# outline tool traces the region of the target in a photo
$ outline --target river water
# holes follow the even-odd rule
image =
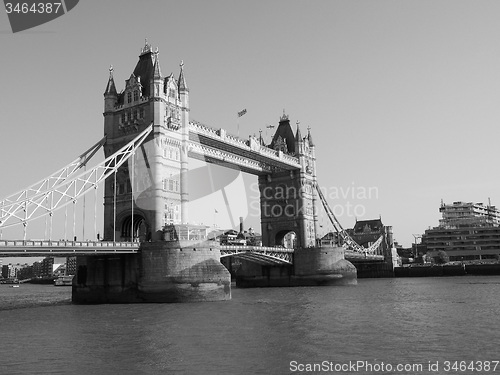
[[[70,305],[71,288],[23,284],[19,289],[0,284],[0,373],[5,374],[311,374],[315,373],[348,374],[481,374],[500,373],[500,365],[493,371],[496,361],[500,360],[498,325],[500,321],[500,277],[478,276],[432,278],[361,279],[357,286],[243,289],[233,288],[231,301],[206,303],[162,304]]]

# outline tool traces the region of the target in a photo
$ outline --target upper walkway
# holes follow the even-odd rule
[[[270,148],[260,144],[259,140],[255,137],[250,136],[248,140],[244,140],[227,133],[225,129],[215,129],[201,123],[192,120],[189,124],[189,156],[216,164],[223,164],[228,167],[240,170],[255,175],[266,174],[271,173],[274,169],[289,170],[300,170],[301,166],[297,157]]]

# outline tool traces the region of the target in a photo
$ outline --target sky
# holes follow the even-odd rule
[[[500,179],[495,166],[499,156],[500,86],[500,2],[492,0],[346,1],[236,1],[156,1],[85,0],[64,16],[32,29],[12,34],[6,14],[0,11],[0,67],[3,73],[0,94],[1,125],[0,198],[14,193],[67,164],[103,136],[103,96],[111,64],[118,91],[123,89],[137,62],[145,40],[159,50],[162,73],[178,76],[181,59],[190,93],[191,119],[245,137],[261,133],[269,143],[273,132],[267,125],[277,125],[284,110],[294,127],[298,120],[303,134],[309,126],[316,148],[318,182],[327,192],[328,201],[345,229],[353,226],[356,220],[382,219],[384,225],[392,225],[395,239],[405,247],[416,241],[414,235],[438,225],[440,204],[460,201],[500,204]],[[256,176],[243,175],[247,196],[255,192]],[[260,227],[258,214],[248,209],[248,226]],[[320,217],[321,232],[330,229],[324,213]],[[236,113],[244,108],[248,112],[238,120]]]

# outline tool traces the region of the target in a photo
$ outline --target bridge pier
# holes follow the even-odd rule
[[[136,298],[136,284],[138,276],[138,254],[120,254],[116,255],[77,256],[77,275],[73,278],[72,303],[87,303],[91,304],[108,303],[126,303],[131,301]]]
[[[357,285],[357,271],[353,264],[344,259],[344,251],[343,247],[324,246],[319,247],[300,249],[296,249],[294,253],[294,260],[293,265],[262,265],[246,260],[241,260],[241,265],[236,273],[236,287],[282,287],[305,286],[340,285]]]
[[[77,274],[73,282],[72,299],[74,303],[88,304],[99,303],[188,302],[229,300],[231,296],[230,277],[228,270],[220,263],[220,252],[219,245],[212,241],[166,241],[146,242],[142,243],[137,254],[94,256],[78,256],[77,261]]]
[[[138,282],[138,291],[143,302],[187,302],[227,300],[231,299],[231,290],[230,286],[231,280],[229,272],[220,262],[220,245],[214,241],[206,241],[202,242],[196,241],[180,240],[176,241],[145,243],[141,246],[141,269],[143,273]]]

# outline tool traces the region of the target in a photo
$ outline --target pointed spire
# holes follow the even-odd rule
[[[280,117],[280,122],[285,121],[287,121],[289,119],[288,115],[285,114],[285,109],[283,109],[283,114],[281,118]]]
[[[159,60],[159,50],[157,47],[154,53],[155,59],[153,71],[153,79],[158,79],[162,77],[161,72]]]
[[[299,124],[300,126],[300,122],[298,120],[296,123],[297,127],[296,136],[295,134],[295,139],[296,141],[301,142],[303,141],[301,134]]]
[[[183,68],[184,64],[183,60],[181,60],[180,65],[180,72],[178,81],[178,85],[179,91],[189,91],[188,89],[184,75]]]
[[[310,147],[314,147],[314,145],[310,131],[310,127],[308,125],[308,137],[309,145]]]
[[[110,65],[109,72],[109,77],[108,81],[104,95],[117,95],[117,92],[113,77],[113,67],[114,66]]]
[[[147,38],[145,40],[145,45],[141,50],[141,55],[147,53],[151,52],[151,44],[148,43]]]

